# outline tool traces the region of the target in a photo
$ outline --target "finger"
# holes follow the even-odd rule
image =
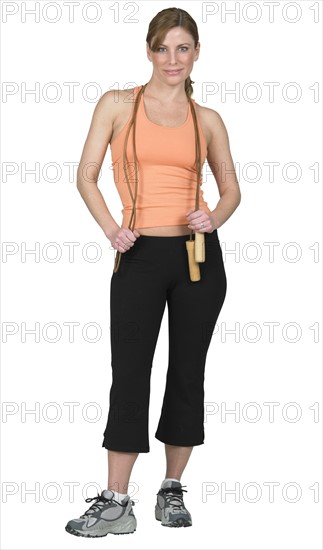
[[[133,244],[136,240],[137,237],[141,235],[135,230],[132,232],[131,230],[127,230],[127,232],[124,236],[123,240],[128,244]]]
[[[125,243],[121,243],[120,242],[119,247],[120,252],[127,252],[125,251],[129,250],[130,247],[124,244]]]
[[[198,220],[191,221],[188,227],[189,227],[195,230],[201,231],[201,232],[206,230],[208,225],[208,224],[207,220],[203,219],[196,219]],[[203,226],[200,225],[203,224]]]
[[[127,229],[125,233],[124,231],[119,237],[120,242],[124,244],[125,245],[131,246],[135,241],[136,240],[133,234],[130,230]]]
[[[126,243],[120,237],[116,239],[116,245],[117,247],[121,252],[124,251],[128,250],[130,247],[131,246]]]
[[[205,226],[206,222],[205,219],[203,220],[204,219],[199,217],[195,219],[190,222],[196,227],[200,227],[201,223],[204,223]]]
[[[198,222],[202,221],[201,218],[204,214],[205,213],[199,210],[194,212],[189,216],[190,222]]]
[[[122,242],[126,242],[134,240],[133,239],[133,234],[131,230],[127,228],[124,228],[121,234],[120,233],[120,238]]]
[[[189,210],[186,215],[187,218],[192,219],[192,216],[194,219],[194,214],[195,214],[194,210]]]

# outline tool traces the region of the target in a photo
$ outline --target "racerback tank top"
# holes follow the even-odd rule
[[[140,101],[136,121],[136,145],[138,184],[136,206],[136,221],[135,228],[157,227],[172,225],[189,225],[185,213],[191,209],[195,209],[196,181],[195,158],[195,136],[194,123],[189,102],[186,121],[178,127],[167,127],[156,124],[150,121],[146,115],[142,94]],[[133,91],[134,95],[132,100],[132,92],[124,100],[133,101],[131,114],[126,124],[113,140],[110,145],[114,180],[123,206],[122,212],[123,218],[121,227],[128,227],[132,210],[132,202],[123,168],[123,152],[125,135],[131,120],[134,108],[134,103],[141,86],[136,86]],[[127,151],[127,169],[130,186],[134,195],[135,189],[135,179],[133,145],[133,125],[128,138]],[[198,125],[201,147],[201,167],[204,164],[207,152],[207,144],[198,120]],[[203,197],[201,172],[199,192],[199,207],[203,209],[210,215],[211,211]],[[195,100],[191,98],[194,106],[196,112]]]

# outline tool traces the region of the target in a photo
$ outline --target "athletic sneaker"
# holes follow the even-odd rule
[[[110,490],[103,490],[101,494],[95,497],[85,499],[86,502],[95,501],[85,513],[77,519],[70,520],[65,527],[65,530],[71,534],[78,536],[91,537],[101,537],[105,536],[109,533],[116,534],[126,534],[133,533],[136,529],[137,523],[131,506],[135,504],[128,495],[120,503],[114,499],[114,492]]]
[[[155,508],[155,518],[160,521],[162,526],[177,527],[186,527],[192,525],[191,515],[185,507],[183,500],[183,491],[188,492],[183,487],[180,482],[174,481],[167,481],[157,494],[157,502]]]

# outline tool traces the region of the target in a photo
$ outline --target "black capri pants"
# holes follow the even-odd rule
[[[204,443],[204,377],[206,357],[213,331],[226,295],[227,281],[217,229],[210,233],[205,233],[205,262],[199,264],[201,279],[195,282],[190,281],[187,252],[185,242],[190,235],[172,236],[139,236],[132,247],[122,255],[118,271],[112,273],[110,291],[110,331],[112,378],[108,418],[102,446],[110,450],[129,452],[150,452],[148,427],[151,371],[154,353],[166,303],[168,307],[169,331],[169,358],[164,397],[158,426],[155,435],[158,440],[167,444],[179,446],[194,446]]]

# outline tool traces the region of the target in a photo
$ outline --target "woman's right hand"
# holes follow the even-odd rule
[[[137,238],[141,236],[135,228],[133,232],[128,228],[117,228],[112,234],[109,239],[114,249],[123,253],[130,249],[134,244]]]

